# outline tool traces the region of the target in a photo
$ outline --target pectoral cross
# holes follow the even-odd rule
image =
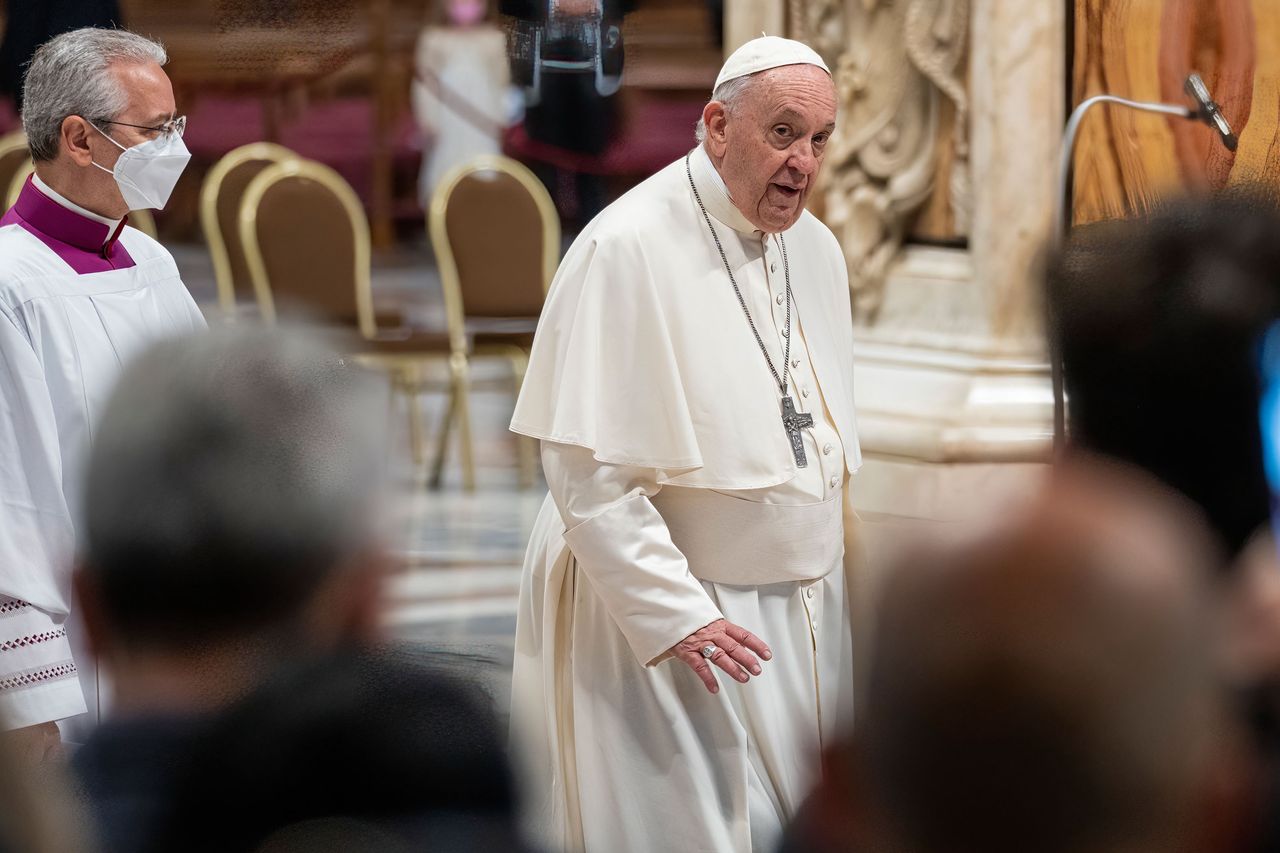
[[[789,395],[782,397],[781,403],[782,413],[782,421],[789,438],[797,466],[802,468],[807,466],[807,459],[800,430],[813,427],[814,423],[813,415],[806,413],[797,413],[792,399]]]

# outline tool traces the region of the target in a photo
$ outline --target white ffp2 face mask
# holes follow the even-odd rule
[[[125,202],[130,210],[149,209],[163,209],[191,156],[181,137],[177,135],[163,136],[126,148],[95,125],[95,129],[122,150],[112,170],[93,162],[94,166],[113,174]]]

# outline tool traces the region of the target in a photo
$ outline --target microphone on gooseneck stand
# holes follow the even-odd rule
[[[1054,233],[1059,244],[1066,239],[1071,223],[1071,182],[1073,174],[1073,158],[1078,131],[1086,113],[1097,104],[1107,104],[1192,120],[1199,120],[1214,129],[1227,149],[1234,152],[1238,145],[1238,139],[1199,74],[1192,72],[1185,81],[1184,90],[1195,102],[1195,106],[1137,101],[1109,94],[1098,94],[1084,100],[1072,111],[1065,128],[1059,156],[1059,173]],[[1064,373],[1061,353],[1056,344],[1051,344],[1050,361],[1054,408],[1054,448],[1056,454],[1065,449],[1067,436]],[[1277,533],[1280,538],[1280,509],[1277,510]],[[1280,449],[1280,432],[1275,445]],[[1280,478],[1280,462],[1276,470]],[[1276,499],[1280,508],[1280,493]]]
[[[1184,90],[1195,100],[1197,107],[1194,117],[1216,130],[1224,145],[1227,149],[1234,152],[1238,145],[1238,138],[1221,112],[1218,104],[1212,100],[1208,88],[1198,73],[1192,72],[1184,83]]]

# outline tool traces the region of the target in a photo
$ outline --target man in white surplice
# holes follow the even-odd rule
[[[189,157],[181,139],[186,120],[176,116],[172,86],[161,67],[167,57],[161,45],[126,31],[87,28],[64,33],[40,47],[28,67],[24,88],[23,122],[35,168],[13,206],[0,219],[0,720],[13,730],[5,735],[36,760],[56,751],[60,736],[57,721],[96,711],[98,686],[94,662],[77,635],[69,584],[84,467],[97,420],[123,363],[154,340],[204,329],[204,319],[182,283],[172,256],[157,242],[127,224],[129,210],[163,207]]]
[[[728,59],[697,131],[701,145],[612,204],[581,233],[559,268],[542,318],[511,429],[540,439],[549,490],[527,553],[519,607],[513,685],[513,734],[525,771],[532,829],[549,845],[592,851],[767,851],[816,778],[821,743],[852,718],[852,646],[842,561],[846,481],[860,463],[852,394],[852,328],[845,262],[833,234],[804,209],[836,121],[836,92],[819,55],[798,42],[770,37],[751,41]]]

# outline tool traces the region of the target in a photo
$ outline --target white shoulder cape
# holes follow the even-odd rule
[[[660,484],[732,490],[765,488],[789,481],[797,473],[781,420],[778,390],[739,305],[689,185],[683,157],[619,199],[596,218],[575,241],[554,277],[510,429],[535,438],[589,448],[598,461],[657,469]],[[808,211],[785,235],[796,307],[823,397],[844,445],[849,474],[861,464],[852,391],[852,320],[844,259],[835,237]],[[761,238],[740,232],[712,218],[739,284],[746,282],[750,264],[761,264]],[[712,166],[695,150],[695,178],[705,202],[713,189],[703,170]]]

